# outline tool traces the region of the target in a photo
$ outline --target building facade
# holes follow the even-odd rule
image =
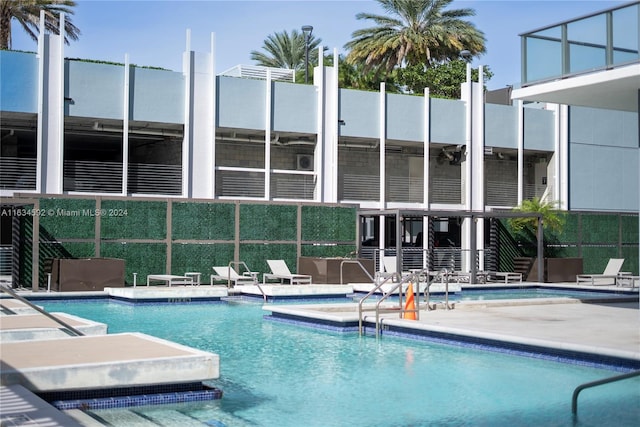
[[[369,209],[419,209],[425,211],[490,211],[510,209],[533,197],[556,201],[562,210],[636,215],[640,204],[637,92],[635,110],[535,97],[522,88],[514,91],[514,101],[498,104],[486,102],[483,81],[471,82],[470,70],[459,101],[430,98],[428,88],[420,95],[387,94],[383,83],[375,93],[338,87],[337,66],[316,66],[312,85],[294,83],[287,71],[240,66],[234,73],[216,74],[215,43],[212,35],[210,52],[193,52],[188,45],[183,55],[183,71],[174,71],[137,67],[123,54],[123,65],[66,59],[62,37],[41,31],[37,53],[0,51],[0,111],[1,115],[0,188],[3,204],[18,204],[20,198],[45,196],[161,198],[278,203],[341,204]],[[612,31],[616,40],[604,42],[605,68],[638,68],[638,2],[603,14],[605,24],[625,31]],[[427,247],[428,243],[416,242],[427,229],[425,218],[410,218],[399,239],[379,218],[360,223],[357,238],[377,251],[400,245]],[[460,254],[456,267],[468,270],[472,260],[464,255],[471,245],[470,227],[465,218],[439,218],[433,226]],[[559,75],[533,67],[541,61],[525,61],[524,82],[554,79]],[[537,34],[522,36],[529,56],[551,41],[546,29]],[[487,225],[475,228],[481,248],[490,251]],[[597,44],[590,40],[568,44],[597,50]],[[584,72],[569,64],[571,75]],[[426,250],[417,263],[427,264]],[[477,259],[480,268],[487,261]]]

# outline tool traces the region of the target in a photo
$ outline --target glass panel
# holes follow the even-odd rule
[[[569,72],[573,73],[591,70],[600,68],[606,66],[606,50],[603,48],[599,48],[577,44],[571,44],[569,56],[570,58],[570,67]]]
[[[528,82],[545,79],[562,75],[562,65],[561,44],[560,39],[548,39],[529,36],[526,40],[526,50],[527,54],[526,61],[526,81]]]
[[[639,59],[638,49],[639,50],[638,42],[639,24],[639,13],[640,5],[636,4],[631,6],[613,11],[613,60],[614,64],[619,64]]]
[[[567,24],[567,36],[569,47],[569,72],[573,73],[606,66],[606,44],[607,39],[606,22],[606,14],[599,15]]]

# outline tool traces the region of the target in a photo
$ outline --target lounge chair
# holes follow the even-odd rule
[[[222,267],[213,267],[215,274],[212,275],[212,279],[218,281],[227,281],[229,287],[233,282],[233,286],[238,285],[251,285],[256,284],[257,280],[255,275],[248,272],[241,275],[238,274],[233,267],[227,266]]]
[[[380,271],[376,272],[375,277],[376,285],[390,278],[394,282],[400,280],[400,274],[397,273],[397,258],[394,256],[380,256]]]
[[[583,274],[575,276],[578,285],[587,283],[593,285],[615,285],[625,259],[611,258],[609,261],[602,274]]]
[[[271,270],[271,273],[263,273],[263,284],[270,279],[278,279],[282,284],[286,281],[293,285],[296,284],[311,284],[312,280],[312,275],[292,274],[286,264],[284,260],[266,260]]]

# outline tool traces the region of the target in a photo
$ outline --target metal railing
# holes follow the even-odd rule
[[[419,298],[416,298],[416,304],[415,309],[405,309],[403,306],[403,285],[411,282],[417,284],[414,293],[419,294],[419,273],[411,273],[404,276],[392,286],[387,293],[383,291],[383,295],[378,301],[374,309],[376,314],[375,327],[376,337],[379,337],[381,324],[380,313],[398,312],[401,319],[404,313],[416,313],[416,319],[419,319]],[[358,329],[361,336],[363,332],[363,324],[364,320],[363,315],[363,311],[374,311],[370,309],[366,310],[363,306],[364,302],[375,293],[382,290],[383,285],[398,278],[398,274],[394,273],[385,278],[363,297],[358,301],[359,324]],[[397,307],[384,308],[380,306],[387,298],[393,294],[397,289],[399,306]]]
[[[0,286],[0,290],[8,294],[14,298],[24,303],[31,308],[44,315],[48,318],[59,324],[74,335],[79,336],[83,336],[84,334],[78,330],[61,320],[37,306],[33,304],[29,301],[19,295],[11,289],[7,288],[3,286]]]
[[[248,277],[253,279],[253,283],[260,291],[262,295],[265,302],[268,300],[266,294],[260,285],[257,275],[258,273],[250,270],[247,265],[244,261],[230,261],[228,265],[230,271],[232,267],[239,268],[236,266],[243,266],[245,270],[241,274]],[[227,285],[230,289],[232,286],[231,275],[229,274],[228,283]]]
[[[440,283],[445,283],[445,306],[446,310],[454,309],[449,304],[449,286],[451,274],[454,272],[446,269],[442,269],[432,279],[427,281],[424,292],[425,299],[425,303],[427,307],[427,310],[431,310],[435,309],[435,306],[432,308],[429,303],[430,301],[430,286],[438,279],[440,279]]]
[[[577,402],[579,394],[584,389],[606,384],[630,378],[637,376],[640,376],[640,370],[631,372],[591,382],[579,385],[574,391],[572,397],[572,414],[577,415]]]

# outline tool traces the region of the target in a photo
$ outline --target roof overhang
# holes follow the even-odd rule
[[[513,90],[511,99],[519,99],[525,101],[547,102],[561,104],[634,112],[639,112],[640,74],[640,63],[635,63],[630,65],[562,79],[553,81],[536,84]]]

